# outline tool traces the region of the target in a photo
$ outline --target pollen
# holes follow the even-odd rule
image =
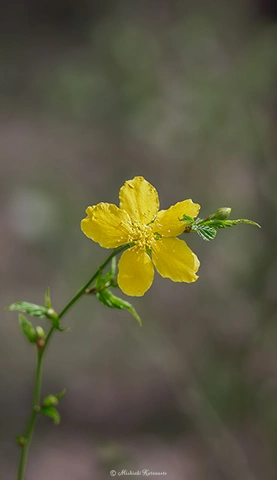
[[[153,224],[145,225],[138,222],[137,222],[132,224],[132,233],[129,240],[130,242],[134,242],[138,247],[142,248],[147,247],[151,249],[152,244],[156,241],[153,230]]]

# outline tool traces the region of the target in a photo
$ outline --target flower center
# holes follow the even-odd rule
[[[130,242],[135,242],[136,246],[142,248],[146,247],[150,249],[153,243],[156,239],[153,230],[153,224],[151,223],[147,225],[144,225],[138,222],[132,224],[132,233],[130,236]]]

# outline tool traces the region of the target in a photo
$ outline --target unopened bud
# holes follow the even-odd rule
[[[46,317],[52,320],[58,320],[58,318],[59,318],[57,314],[54,310],[53,308],[49,308],[46,313]]]
[[[21,447],[23,447],[27,442],[27,438],[21,435],[17,435],[16,440],[17,444]]]
[[[44,339],[45,337],[45,333],[42,327],[38,326],[36,328],[36,333],[38,338],[40,339]]]
[[[59,403],[57,398],[53,395],[50,395],[46,397],[43,402],[43,406],[48,407],[57,406],[58,404]]]
[[[222,207],[218,209],[214,215],[214,218],[222,220],[224,220],[228,218],[231,212],[231,208],[229,207]]]

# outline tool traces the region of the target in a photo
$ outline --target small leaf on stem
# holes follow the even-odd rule
[[[60,415],[56,408],[55,408],[52,406],[43,406],[40,411],[41,414],[48,417],[52,418],[54,420],[54,424],[57,425],[60,423]]]
[[[142,326],[142,322],[139,316],[133,306],[128,302],[112,294],[110,290],[106,289],[105,289],[96,293],[96,295],[100,302],[110,308],[123,309],[128,310],[134,317],[138,322],[140,326]]]
[[[36,342],[36,338],[37,336],[36,331],[31,322],[27,320],[27,319],[24,315],[20,313],[18,316],[18,317],[20,328],[23,334],[29,341],[32,344]]]
[[[18,311],[29,314],[31,316],[39,318],[44,318],[46,315],[47,309],[46,307],[27,302],[16,302],[5,309],[7,310],[14,311]]]
[[[45,305],[47,309],[51,309],[52,307],[50,293],[50,289],[48,286],[45,293]]]

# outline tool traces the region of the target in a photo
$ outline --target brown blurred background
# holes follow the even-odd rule
[[[272,480],[277,478],[277,406],[276,241],[277,187],[276,144],[276,31],[277,10],[275,1],[155,0],[78,0],[12,0],[1,3],[0,92],[1,106],[1,217],[1,307],[20,300],[42,303],[45,288],[50,285],[54,307],[59,310],[108,253],[82,235],[79,223],[87,206],[103,201],[118,203],[118,191],[125,180],[141,174],[159,190],[162,209],[188,197],[201,204],[203,217],[223,206],[232,206],[234,218],[250,218],[262,224],[262,231],[246,225],[222,232],[210,244],[191,234],[185,239],[201,260],[200,278],[194,285],[176,284],[156,276],[154,285],[145,296],[132,302],[143,319],[143,329],[125,312],[109,310],[92,297],[83,299],[62,322],[72,330],[54,336],[45,363],[43,394],[56,393],[66,386],[67,392],[60,405],[62,424],[55,428],[49,419],[39,419],[29,457],[27,480],[106,480],[111,469],[166,471],[168,480]],[[30,407],[35,355],[19,331],[16,314],[2,311],[0,359],[1,363],[1,431],[0,478],[14,479],[18,457],[14,436],[23,431]]]

